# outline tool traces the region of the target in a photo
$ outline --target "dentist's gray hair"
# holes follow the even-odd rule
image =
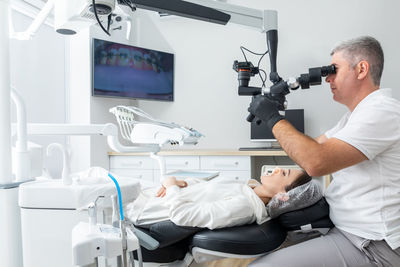
[[[364,60],[368,62],[370,66],[370,72],[372,80],[374,84],[379,86],[383,70],[384,64],[384,54],[382,48],[380,44],[375,38],[368,36],[363,36],[356,38],[345,41],[336,46],[331,52],[331,56],[338,52],[342,52],[344,57],[345,57],[353,68],[361,61]]]

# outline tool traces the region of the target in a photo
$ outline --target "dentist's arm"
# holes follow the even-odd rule
[[[313,139],[299,132],[287,121],[279,114],[278,105],[280,104],[266,96],[259,95],[253,98],[248,111],[257,118],[266,122],[283,149],[287,153],[289,157],[304,169],[311,176],[320,176],[328,174],[353,165],[368,159],[367,157],[356,148],[345,142],[335,138],[331,138],[327,139],[325,135],[317,138]]]
[[[309,137],[299,132],[286,120],[280,120],[273,126],[272,131],[275,137],[291,159],[301,166],[311,176],[322,176],[356,164],[368,159],[366,156],[356,148],[345,142],[335,138],[331,138],[321,137],[316,140]]]

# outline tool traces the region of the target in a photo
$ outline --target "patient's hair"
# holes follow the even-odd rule
[[[306,171],[302,170],[302,174],[294,181],[290,184],[284,187],[286,192],[290,191],[290,190],[307,183],[311,181],[312,177],[308,175]]]

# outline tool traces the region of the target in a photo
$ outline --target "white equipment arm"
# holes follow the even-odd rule
[[[28,40],[32,38],[51,12],[54,6],[54,0],[48,0],[44,6],[40,11],[26,31],[22,32],[14,32],[12,23],[10,23],[10,38],[13,38],[19,40]],[[11,20],[11,15],[9,17]]]
[[[194,129],[182,126],[175,123],[169,123],[160,121],[155,119],[145,112],[137,107],[125,106],[117,106],[110,109],[110,112],[114,114],[120,127],[122,137],[127,140],[135,144],[157,145],[161,146],[167,144],[175,145],[177,144],[181,145],[188,144],[195,145],[200,137],[204,136]],[[136,117],[146,118],[147,122],[140,121]]]
[[[111,149],[118,152],[150,152],[157,153],[160,149],[159,145],[145,144],[133,144],[136,146],[125,146],[120,143],[118,139],[118,127],[112,123],[102,124],[54,124],[32,123],[28,123],[27,126],[27,135],[62,135],[66,136],[81,135],[102,135],[107,136],[107,142]],[[13,133],[14,131],[14,124],[13,126]]]

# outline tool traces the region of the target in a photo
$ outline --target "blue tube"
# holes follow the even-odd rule
[[[116,186],[118,194],[119,207],[120,211],[120,216],[121,220],[124,220],[123,212],[122,201],[120,188],[118,183],[116,179],[109,173],[108,172],[108,176],[112,179]]]

